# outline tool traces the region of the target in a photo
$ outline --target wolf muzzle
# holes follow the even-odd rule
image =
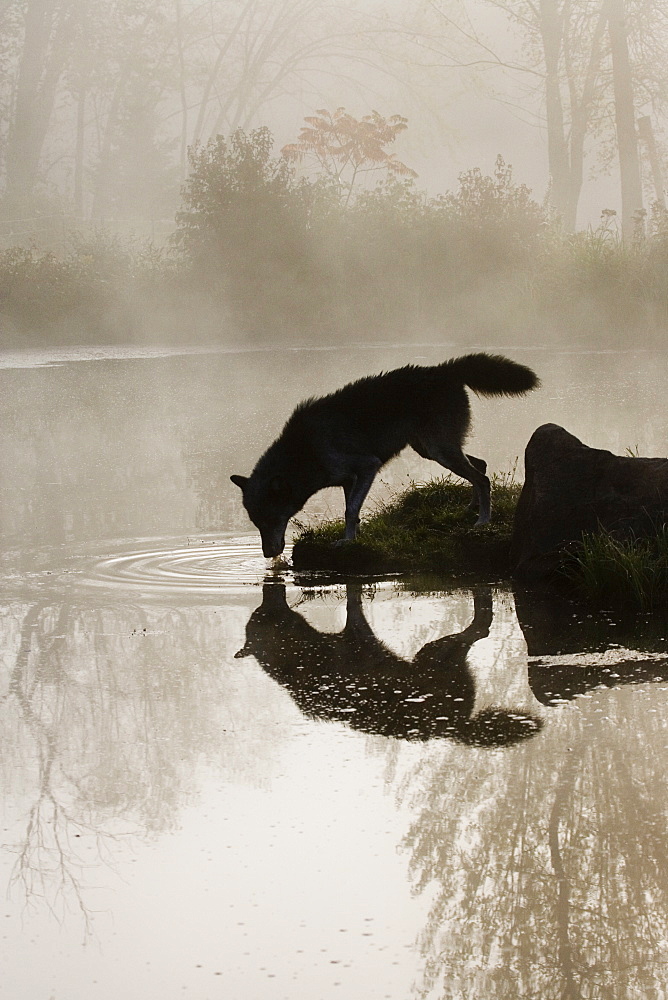
[[[267,558],[274,558],[281,555],[285,547],[285,534],[283,530],[279,532],[265,533],[261,533],[262,547],[263,555]]]

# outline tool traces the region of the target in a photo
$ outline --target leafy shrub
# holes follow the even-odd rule
[[[190,173],[183,192],[184,209],[176,215],[177,229],[173,241],[184,253],[193,278],[220,301],[231,305],[240,319],[279,313],[299,303],[301,288],[307,286],[313,275],[310,233],[313,212],[322,195],[322,187],[296,178],[294,170],[283,157],[272,157],[273,138],[264,126],[247,134],[239,129],[228,139],[220,135],[192,152]]]
[[[549,220],[544,210],[532,197],[530,189],[524,184],[516,185],[512,178],[512,167],[499,155],[496,160],[494,176],[484,175],[478,167],[459,175],[459,188],[436,199],[433,204],[445,235],[452,243],[461,265],[471,272],[470,277],[485,276],[491,271],[502,272],[527,267],[531,260],[538,237],[544,232]]]
[[[624,242],[614,224],[614,212],[604,210],[599,225],[577,233],[549,232],[536,257],[532,285],[537,307],[542,314],[551,315],[561,320],[566,328],[608,332],[608,336],[626,335],[631,328],[642,328],[646,335],[665,327],[668,317],[668,229],[652,224],[646,236],[638,236],[631,242]]]
[[[512,178],[512,166],[504,162],[503,156],[497,155],[494,176],[484,175],[479,168],[471,169],[459,175],[459,190],[455,193],[447,193],[435,201],[444,210],[449,218],[465,224],[471,230],[485,231],[496,230],[502,231],[506,237],[526,242],[536,236],[545,226],[547,219],[544,209],[532,198],[530,189],[524,184],[516,185]]]
[[[198,317],[203,336],[220,336],[221,318],[233,318],[224,328],[236,337],[256,332],[266,339],[383,338],[417,330],[496,342],[511,329],[514,336],[613,340],[641,329],[646,339],[663,333],[668,322],[668,215],[656,208],[649,221],[646,238],[623,244],[607,212],[600,226],[575,235],[559,231],[525,185],[514,183],[511,169],[499,155],[492,176],[476,168],[461,174],[457,190],[432,199],[411,180],[392,171],[373,189],[359,187],[349,201],[333,178],[301,179],[284,156],[273,156],[273,138],[267,128],[216,137],[193,151],[171,251],[98,233],[74,236],[63,255],[15,247],[0,254],[0,312],[22,332],[43,331],[78,323],[79,336],[109,340],[140,337],[151,313],[161,337],[169,323],[174,336],[182,336],[183,317]]]

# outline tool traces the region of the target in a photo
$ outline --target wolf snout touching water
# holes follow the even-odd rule
[[[462,447],[470,425],[470,405],[465,385],[481,396],[521,395],[541,384],[532,369],[499,355],[473,353],[429,367],[409,365],[395,370],[357,380],[328,395],[305,400],[296,407],[279,436],[258,461],[250,476],[231,475],[231,479],[242,491],[244,508],[261,534],[264,557],[276,557],[284,550],[286,525],[314,493],[326,487],[342,486],[345,497],[345,541],[356,538],[360,510],[378,471],[409,444],[422,457],[433,460],[473,485],[478,514],[477,525],[487,524],[491,516],[490,487],[485,461],[463,453]]]

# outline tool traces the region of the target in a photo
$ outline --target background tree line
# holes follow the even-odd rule
[[[384,60],[378,41],[383,29],[372,3],[361,13],[359,3],[334,4],[321,0],[112,0],[7,0],[0,7],[3,77],[0,87],[0,122],[4,138],[1,164],[4,191],[3,212],[9,219],[53,205],[101,220],[118,213],[150,217],[173,213],[187,168],[187,148],[217,135],[265,122],[276,102],[300,102],[305,91],[315,96],[325,74],[341,81],[370,64],[382,75]]]
[[[661,140],[667,88],[668,12],[650,0],[436,0],[431,4],[344,3],[333,6],[326,0],[112,0],[6,0],[0,7],[0,135],[0,310],[11,342],[29,335],[122,340],[192,328],[192,315],[210,336],[322,338],[346,332],[377,337],[410,329],[527,336],[589,336],[591,332],[663,331],[668,317],[668,244]],[[432,109],[435,135],[446,135],[449,97],[445,83],[488,88],[535,120],[550,174],[544,197],[517,183],[502,151],[490,150],[486,163],[464,170],[451,190],[436,195],[422,188],[412,164],[408,118],[388,104],[394,87],[413,108]],[[619,163],[621,226],[615,210],[605,207],[598,227],[575,231],[587,157],[601,169]],[[121,217],[171,220],[169,243],[119,239],[105,231],[111,221]],[[317,100],[321,91],[349,94],[367,112],[358,117],[342,105]],[[266,122],[274,116],[292,140],[279,149]],[[54,241],[49,221],[54,216],[60,229]]]
[[[668,10],[653,0],[434,0],[430,4],[315,0],[4,0],[0,7],[0,170],[1,212],[6,220],[66,211],[80,218],[108,219],[118,215],[153,218],[173,216],[188,168],[187,150],[216,136],[268,125],[274,133],[315,107],[355,103],[364,110],[399,95],[415,127],[418,118],[438,146],[449,138],[449,108],[458,90],[483,89],[536,124],[545,155],[547,198],[567,229],[574,229],[587,160],[605,170],[616,160],[621,177],[624,224],[630,234],[635,214],[651,201],[663,201],[662,141],[668,90]]]
[[[16,246],[0,253],[0,303],[6,343],[53,336],[73,342],[88,338],[107,343],[141,339],[188,341],[194,328],[199,338],[220,341],[330,341],[346,336],[372,340],[400,336],[433,336],[471,342],[574,340],[624,342],[633,330],[647,341],[662,339],[668,322],[668,217],[658,207],[634,240],[624,241],[613,225],[614,213],[604,213],[599,227],[572,234],[554,223],[549,207],[535,201],[526,185],[515,183],[510,167],[499,154],[491,174],[476,167],[461,174],[457,189],[434,197],[418,188],[413,177],[396,175],[397,161],[360,160],[377,180],[374,186],[356,186],[323,169],[313,177],[303,176],[285,154],[275,149],[271,132],[266,127],[215,137],[193,151],[174,233],[167,247],[95,233],[87,237],[73,235],[68,254]]]

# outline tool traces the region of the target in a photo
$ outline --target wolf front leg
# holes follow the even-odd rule
[[[357,467],[356,471],[344,482],[343,487],[346,501],[345,520],[345,532],[344,537],[338,544],[356,539],[361,507],[368,494],[374,479],[381,465],[379,459],[373,459]]]

